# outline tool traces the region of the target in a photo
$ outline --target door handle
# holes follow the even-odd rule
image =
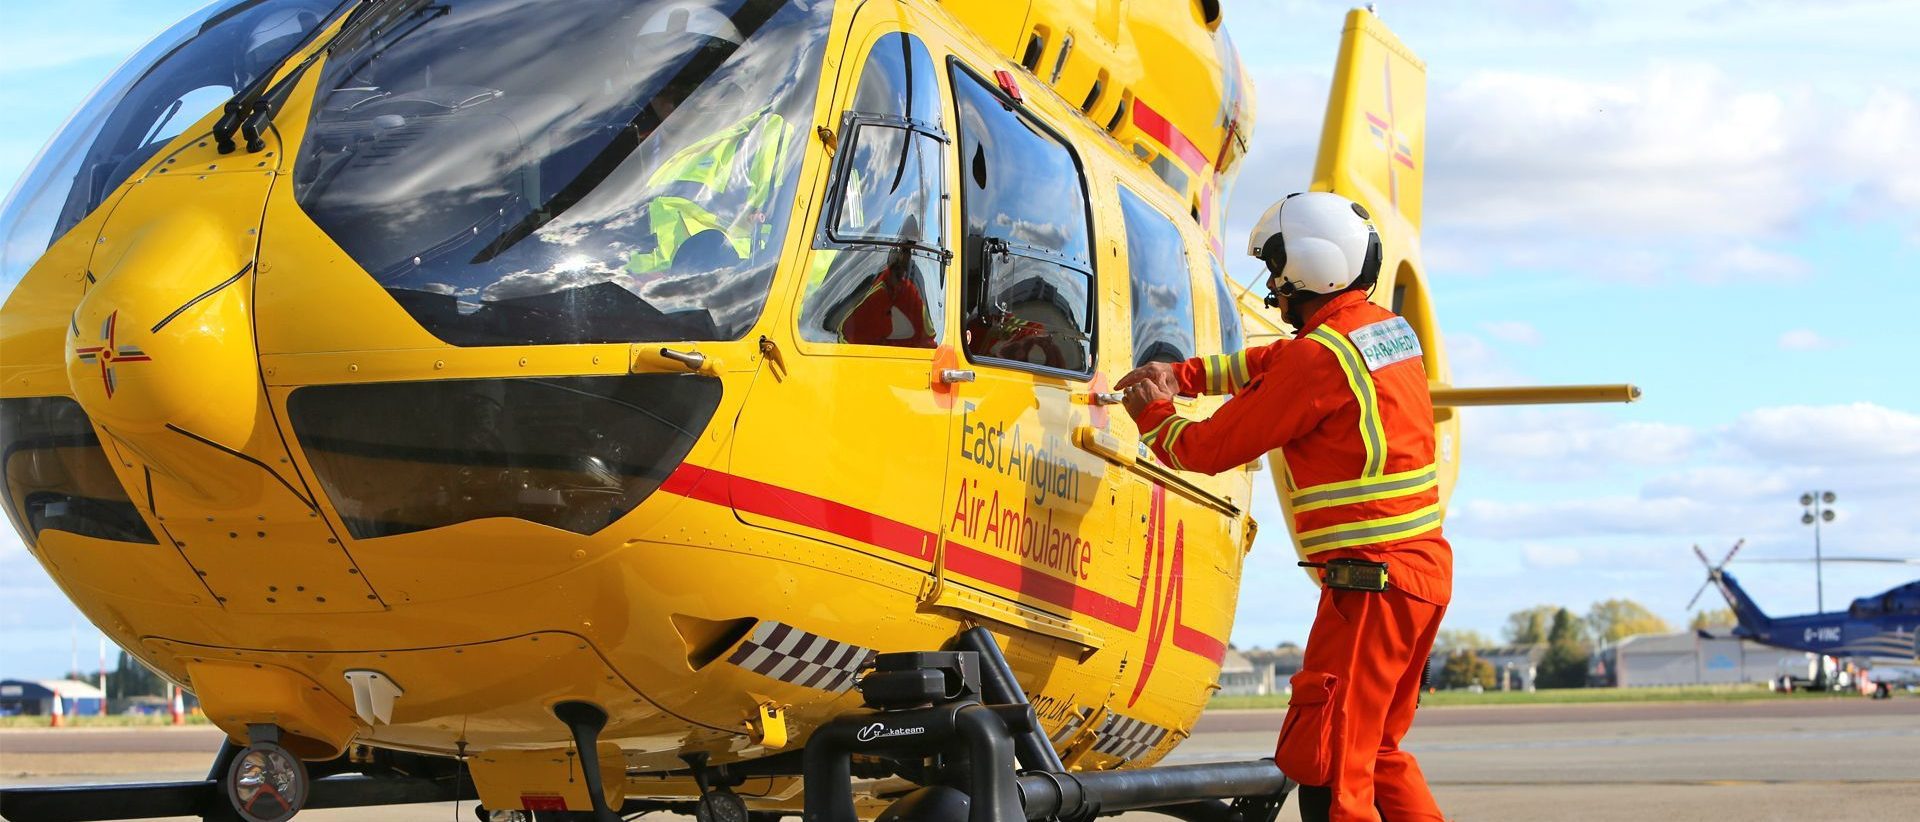
[[[947,368],[939,371],[939,381],[944,384],[949,384],[973,382],[977,380],[977,373],[970,369]]]
[[[705,366],[707,359],[705,355],[697,352],[683,352],[663,347],[659,351],[660,356],[682,364],[692,371],[699,371]]]

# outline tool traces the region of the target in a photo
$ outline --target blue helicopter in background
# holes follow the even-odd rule
[[[1725,568],[1744,545],[1744,539],[1733,546],[1719,564],[1712,564],[1697,545],[1692,549],[1706,567],[1709,575],[1688,605],[1689,612],[1709,585],[1717,587],[1738,619],[1731,635],[1751,639],[1766,645],[1834,657],[1848,657],[1883,668],[1920,665],[1920,580],[1908,582],[1877,594],[1856,598],[1846,610],[1777,617],[1767,615]],[[1878,557],[1844,557],[1823,559],[1827,562],[1860,562],[1920,565],[1920,560]],[[1782,560],[1760,559],[1749,562],[1806,562],[1811,560]]]

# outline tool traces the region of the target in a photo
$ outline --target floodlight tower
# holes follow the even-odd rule
[[[1824,612],[1824,607],[1820,527],[1822,522],[1831,522],[1835,517],[1835,513],[1830,507],[1836,500],[1836,495],[1829,490],[1803,492],[1799,500],[1804,509],[1801,521],[1803,525],[1811,525],[1813,529],[1815,554],[1817,611]]]

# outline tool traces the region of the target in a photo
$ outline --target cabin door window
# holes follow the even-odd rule
[[[1132,307],[1133,364],[1137,366],[1152,362],[1180,363],[1197,354],[1192,281],[1184,239],[1173,222],[1135,193],[1122,186],[1119,196],[1127,238]]]
[[[1093,275],[1087,195],[1078,162],[1066,145],[1037,121],[1021,114],[1007,99],[970,72],[956,67],[953,75],[957,112],[963,223],[963,341],[970,358],[1073,375],[1091,374],[1094,361]]]
[[[808,341],[932,349],[944,333],[947,193],[943,161],[947,139],[941,113],[943,106],[932,61],[923,44],[912,35],[896,32],[883,35],[873,46],[839,130],[843,144],[816,248],[807,270],[800,314],[800,335]]]

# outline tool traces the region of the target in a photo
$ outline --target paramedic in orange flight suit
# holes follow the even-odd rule
[[[1379,239],[1363,207],[1332,193],[1293,194],[1270,209],[1253,231],[1250,249],[1271,271],[1269,305],[1280,307],[1297,336],[1243,352],[1139,367],[1116,384],[1143,437],[1162,461],[1177,468],[1211,474],[1241,466],[1276,448],[1281,451],[1298,541],[1312,562],[1351,559],[1387,563],[1387,587],[1384,591],[1324,588],[1275,752],[1281,769],[1298,782],[1303,820],[1443,820],[1414,758],[1398,746],[1413,720],[1422,674],[1451,591],[1452,550],[1441,534],[1432,408],[1418,339],[1404,319],[1367,301],[1380,269]],[[1171,395],[1233,394],[1209,420],[1178,417]]]

